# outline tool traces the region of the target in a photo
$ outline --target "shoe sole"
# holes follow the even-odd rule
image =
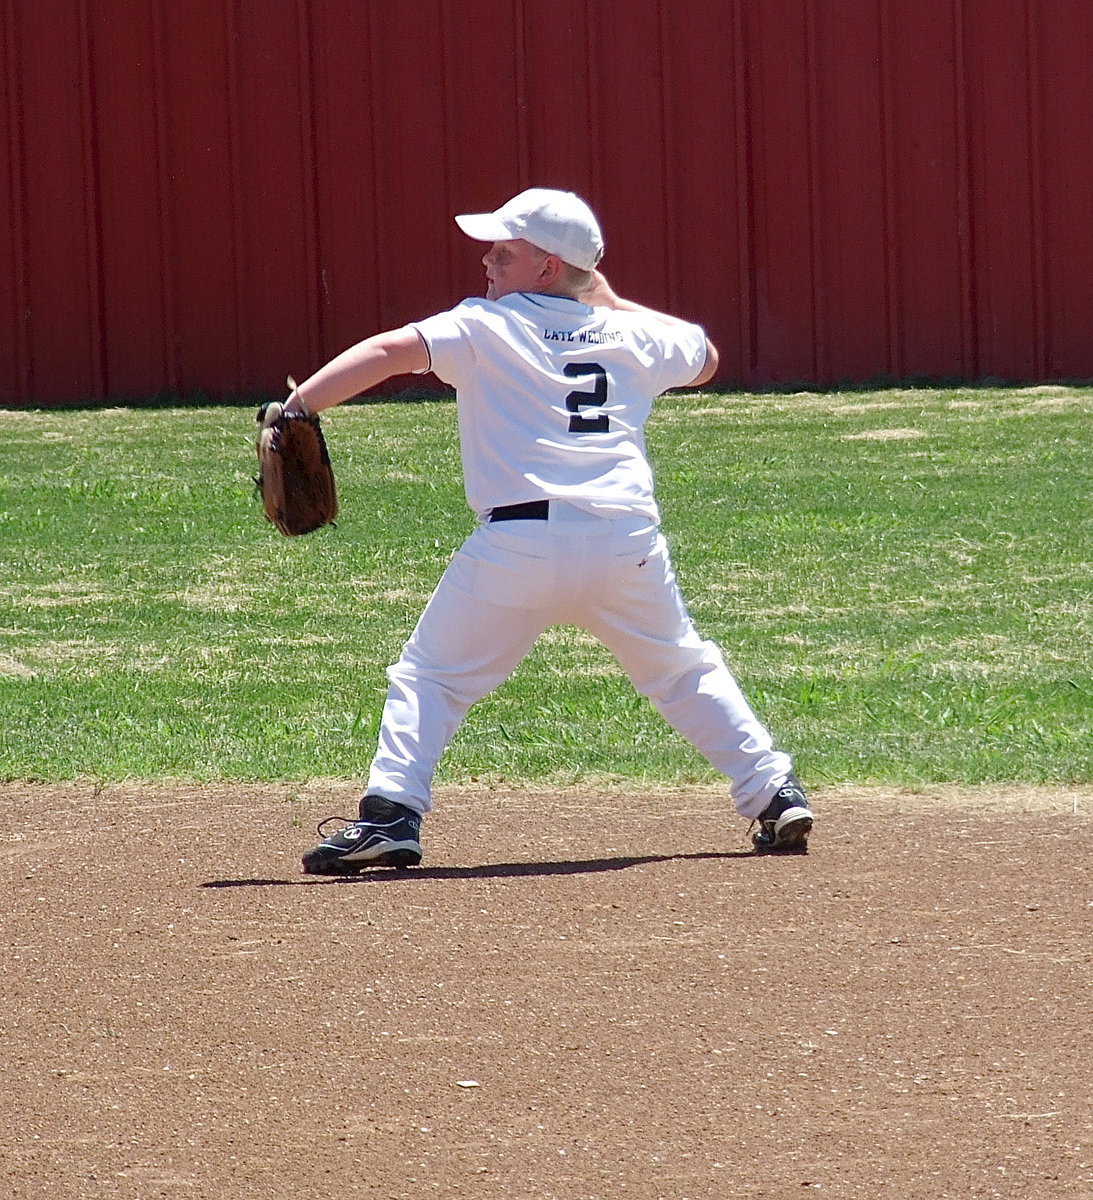
[[[813,817],[807,811],[795,816],[792,811],[776,825],[775,840],[769,844],[759,841],[759,835],[753,835],[753,844],[757,854],[806,854],[808,850],[808,838],[813,826]]]
[[[349,858],[344,855],[326,853],[322,847],[306,852],[302,858],[303,873],[322,875],[355,875],[367,868],[387,867],[402,870],[417,866],[422,858],[420,847],[397,846],[367,857]]]

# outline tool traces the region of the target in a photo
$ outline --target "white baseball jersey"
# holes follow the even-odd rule
[[[594,513],[638,512],[658,521],[651,469],[646,456],[643,428],[655,397],[669,388],[687,385],[699,375],[706,358],[706,336],[699,325],[665,323],[642,313],[591,307],[572,298],[515,292],[495,301],[470,298],[448,311],[412,324],[430,352],[430,370],[457,390],[460,437],[467,501],[481,519],[494,507],[544,499],[562,499]]]

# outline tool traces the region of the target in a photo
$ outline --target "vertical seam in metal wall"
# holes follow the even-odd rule
[[[169,164],[169,156],[166,130],[169,124],[162,10],[159,0],[148,0],[153,72],[152,117],[156,163],[156,216],[159,250],[159,265],[161,296],[161,333],[163,352],[163,365],[168,389],[176,393],[181,389],[174,265],[174,243],[170,199],[173,194]]]
[[[531,166],[528,110],[529,106],[527,68],[527,24],[523,0],[513,0],[512,9],[513,28],[515,100],[518,186],[522,191],[531,185]]]
[[[324,324],[323,290],[320,286],[319,263],[320,222],[316,174],[317,143],[315,89],[315,52],[309,0],[297,0],[296,10],[297,26],[300,114],[299,126],[301,175],[304,267],[306,275],[305,288],[307,348],[309,362],[316,362],[321,354]]]
[[[455,106],[452,91],[452,75],[448,49],[450,38],[448,27],[445,21],[445,7],[441,0],[437,0],[437,15],[436,24],[440,65],[440,92],[443,108],[441,119],[442,140],[441,187],[443,192],[445,213],[451,214],[454,208],[452,178],[455,157],[453,143],[456,136],[454,116]],[[455,240],[448,225],[445,234],[446,296],[454,296],[457,292],[455,257]]]
[[[745,26],[744,7],[745,0],[735,0],[733,12],[734,61],[733,66],[733,82],[736,105],[735,133],[737,178],[736,214],[738,258],[738,315],[740,343],[742,357],[741,382],[747,387],[753,383],[758,366],[758,341],[757,286],[755,252],[755,218],[754,157],[747,31]]]
[[[225,7],[225,31],[227,42],[226,112],[228,125],[229,181],[229,204],[232,233],[231,257],[235,319],[235,379],[232,385],[233,391],[245,390],[243,384],[248,363],[245,348],[247,324],[245,308],[243,251],[245,231],[243,216],[243,190],[238,106],[239,102],[239,71],[237,55],[240,51],[238,24],[237,0],[229,0]]]
[[[878,56],[883,207],[882,211],[885,277],[883,281],[885,308],[886,368],[889,375],[902,379],[905,369],[902,328],[902,310],[900,300],[901,263],[899,239],[897,233],[897,193],[894,174],[895,136],[893,125],[894,101],[892,92],[891,35],[889,0],[878,0]]]
[[[1050,293],[1046,280],[1047,260],[1045,252],[1045,209],[1042,189],[1043,171],[1042,155],[1043,151],[1042,57],[1040,36],[1031,1],[1026,0],[1026,59],[1027,125],[1030,210],[1030,263],[1032,283],[1034,368],[1038,380],[1047,376],[1050,357],[1048,309]]]
[[[960,281],[960,305],[962,376],[975,379],[979,375],[977,296],[974,274],[975,269],[974,222],[973,134],[970,124],[964,10],[963,0],[953,0],[954,84],[956,149],[957,153],[957,208]]]
[[[585,61],[584,65],[585,87],[585,99],[588,115],[588,139],[589,151],[588,172],[592,206],[599,211],[601,195],[600,189],[602,173],[600,169],[601,154],[600,133],[600,106],[597,84],[598,74],[596,70],[597,50],[597,29],[593,14],[594,4],[585,4]],[[604,239],[606,247],[609,234]]]
[[[671,314],[680,310],[679,268],[681,259],[678,242],[679,228],[676,186],[679,178],[678,155],[673,134],[676,107],[673,101],[674,68],[677,59],[670,51],[671,42],[667,26],[664,0],[656,0],[659,76],[661,156],[661,194],[665,217],[665,276],[667,308]]]
[[[80,45],[78,79],[80,99],[80,117],[84,190],[83,203],[87,286],[88,290],[89,362],[93,394],[96,399],[105,398],[108,373],[107,354],[105,342],[105,293],[103,273],[103,243],[101,177],[98,142],[94,45],[87,0],[80,0],[78,12]]]
[[[810,257],[808,268],[811,332],[811,355],[812,377],[814,382],[826,381],[828,356],[821,335],[825,327],[822,293],[824,276],[821,269],[822,247],[820,207],[821,195],[820,183],[819,88],[817,58],[819,52],[815,13],[815,0],[805,0],[805,103],[808,193],[807,204]]]
[[[24,104],[16,50],[16,19],[13,5],[4,4],[5,55],[4,60],[8,124],[6,140],[9,152],[7,179],[12,217],[9,234],[12,251],[12,284],[14,293],[16,394],[15,399],[24,404],[29,403],[33,394],[34,371],[30,349],[29,325],[31,318],[31,303],[28,273],[30,256],[28,246],[29,233],[27,219],[29,204],[26,189],[26,158]]]
[[[367,53],[369,115],[370,188],[373,240],[372,280],[378,282],[371,288],[372,314],[370,328],[377,330],[383,328],[385,315],[381,287],[387,277],[384,267],[385,239],[379,189],[379,175],[380,151],[378,142],[379,114],[378,99],[381,75],[378,66],[377,5],[367,4],[365,9],[368,44]]]

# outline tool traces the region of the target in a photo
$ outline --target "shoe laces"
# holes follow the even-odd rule
[[[743,836],[742,843],[746,847],[750,844],[752,832],[758,826],[761,833],[766,832],[769,837],[773,837],[773,826],[776,818],[765,818],[761,816],[751,818],[750,822],[745,831]]]
[[[317,832],[320,837],[326,837],[325,826],[332,822],[342,822],[341,829],[361,822],[359,818],[353,818],[342,816],[333,815],[325,818],[320,821],[317,826]]]

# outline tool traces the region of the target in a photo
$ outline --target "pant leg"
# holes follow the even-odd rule
[[[667,546],[659,531],[634,537],[634,552],[613,554],[603,586],[589,591],[583,614],[585,627],[611,650],[636,687],[680,734],[693,744],[716,769],[728,776],[738,811],[747,818],[759,815],[773,790],[793,769],[789,756],[775,748],[770,733],[754,713],[715,644],[702,638],[695,628],[678,587]]]
[[[538,583],[542,562],[522,552],[519,538],[485,526],[478,528],[453,557],[397,662],[387,670],[390,684],[383,711],[377,749],[369,771],[367,790],[423,813],[431,810],[431,785],[436,766],[471,705],[506,681],[550,620],[534,602],[543,590]]]
[[[565,622],[585,627],[612,651],[641,694],[729,780],[738,811],[749,817],[759,814],[771,792],[791,771],[790,757],[775,749],[770,735],[749,706],[716,646],[697,634],[678,589],[665,542],[655,528],[640,520],[605,520],[559,507],[559,519],[479,527],[454,557],[398,661],[388,672],[391,682],[383,713],[378,748],[369,774],[368,789],[425,813],[431,806],[431,782],[437,764],[469,707],[508,678],[548,624]]]

